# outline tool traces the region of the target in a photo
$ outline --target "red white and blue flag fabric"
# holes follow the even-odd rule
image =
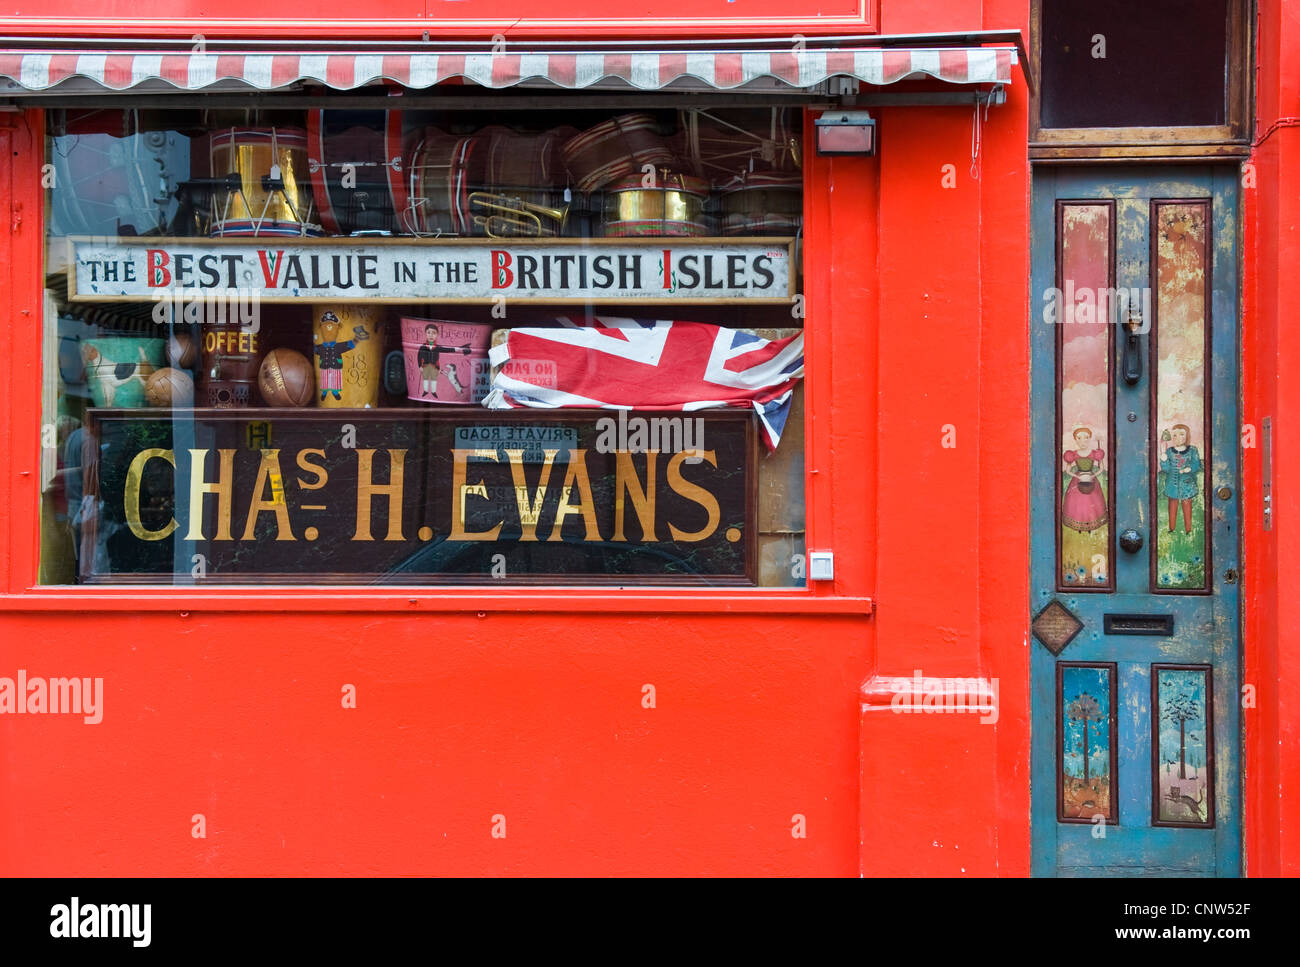
[[[600,317],[577,319],[564,317],[559,328],[517,328],[509,330],[506,341],[490,349],[490,363],[498,368],[483,405],[493,409],[528,407],[550,408],[567,407],[684,411],[733,406],[752,407],[758,415],[767,447],[775,450],[786,421],[794,386],[803,375],[803,333],[773,341],[742,331],[701,322]]]

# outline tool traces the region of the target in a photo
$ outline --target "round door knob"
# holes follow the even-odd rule
[[[1217,489],[1216,494],[1221,500],[1229,500],[1232,496],[1232,489],[1226,486],[1222,486]]]
[[[1119,537],[1119,542],[1122,549],[1128,553],[1136,553],[1142,549],[1144,541],[1143,537],[1137,530],[1130,528],[1123,531]]]

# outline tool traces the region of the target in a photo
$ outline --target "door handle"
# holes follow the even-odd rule
[[[1121,548],[1126,552],[1132,554],[1137,553],[1143,547],[1144,541],[1142,534],[1132,528],[1127,528],[1119,536],[1119,543]]]
[[[1142,328],[1141,310],[1135,306],[1128,309],[1128,315],[1125,325],[1126,337],[1122,355],[1122,376],[1127,385],[1134,386],[1141,380],[1143,371],[1142,361],[1140,349],[1139,334]]]

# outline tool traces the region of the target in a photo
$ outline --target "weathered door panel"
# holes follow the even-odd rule
[[[1033,862],[1036,875],[1236,875],[1240,874],[1238,477],[1237,182],[1232,170],[1215,168],[1069,169],[1037,171],[1033,213],[1033,554]]]

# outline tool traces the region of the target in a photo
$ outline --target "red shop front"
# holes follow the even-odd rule
[[[235,0],[193,17],[138,2],[87,20],[60,2],[8,18],[0,65],[0,194],[9,209],[0,422],[6,441],[0,709],[9,795],[0,797],[0,870],[17,875],[630,873],[1019,875],[1170,870],[1210,876],[1295,871],[1294,818],[1279,797],[1297,717],[1281,649],[1285,439],[1277,243],[1289,204],[1277,190],[1292,141],[1278,94],[1289,49],[1260,49],[1258,91],[1227,85],[1221,112],[1166,119],[1145,103],[1117,126],[1072,114],[1051,3],[856,3],[707,2],[644,20],[576,1],[523,20],[487,0],[443,20],[420,4],[360,22],[319,4],[310,20],[266,21]],[[1154,308],[1061,326],[1043,315],[1089,283],[1114,295],[1149,278]],[[1255,57],[1249,4],[1212,4],[1230,79]],[[1252,425],[1260,443],[1230,458],[1219,436]],[[1282,126],[1255,145],[1255,100]],[[1165,277],[1200,281],[1170,302]],[[1163,759],[1178,714],[1184,747]],[[1134,457],[1149,437],[1159,470]]]

